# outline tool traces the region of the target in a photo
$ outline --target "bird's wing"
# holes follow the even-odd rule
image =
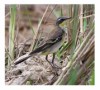
[[[38,53],[45,50],[49,48],[53,45],[61,40],[62,40],[62,36],[64,32],[62,31],[64,30],[60,30],[62,29],[57,27],[54,29],[53,30],[49,35],[45,42],[37,48],[30,53],[30,55],[33,55],[34,53]]]

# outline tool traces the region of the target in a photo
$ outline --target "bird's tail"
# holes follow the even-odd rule
[[[37,53],[38,53],[46,49],[51,46],[52,42],[51,44],[47,43],[37,48],[28,54],[26,54],[18,58],[14,63],[16,65],[26,60],[30,57]]]
[[[28,54],[26,54],[18,58],[14,63],[16,65],[26,60],[30,57],[37,53],[39,53],[41,51],[41,47],[37,48],[36,50],[34,50]]]
[[[26,54],[22,56],[17,59],[14,63],[16,65],[24,61],[30,57],[32,57],[28,54]]]

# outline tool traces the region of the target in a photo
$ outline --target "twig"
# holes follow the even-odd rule
[[[82,15],[83,11],[83,5],[80,5],[80,32],[83,33],[83,13]]]
[[[6,19],[10,14],[10,12],[8,12],[5,16]]]
[[[57,5],[55,5],[48,16],[47,17],[44,22],[44,24],[47,22],[54,9],[55,9]]]
[[[92,14],[90,15],[82,17],[84,18],[89,18],[94,16],[96,14]]]
[[[46,9],[38,25],[34,38],[33,43],[31,48],[31,52],[32,50],[35,45],[35,41],[38,35],[40,28],[41,25],[46,14],[49,8],[49,4],[46,8]]]

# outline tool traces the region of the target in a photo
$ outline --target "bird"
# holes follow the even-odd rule
[[[16,60],[15,60],[14,64],[16,65],[26,60],[30,57],[31,57],[35,54],[40,53],[46,55],[46,58],[45,59],[53,66],[54,65],[54,61],[56,53],[58,50],[62,45],[64,41],[64,38],[67,32],[66,28],[65,30],[63,26],[65,21],[71,19],[71,17],[67,17],[63,16],[58,18],[57,18],[55,22],[55,27],[52,31],[52,32],[49,33],[49,36],[47,36],[45,42],[41,44],[43,45],[41,45],[31,52],[23,56],[22,56]],[[52,60],[51,63],[48,59],[48,56],[49,54],[53,54]]]

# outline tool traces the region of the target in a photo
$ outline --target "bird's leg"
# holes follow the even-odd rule
[[[53,53],[52,61],[52,65],[54,69],[55,67],[54,61],[55,57],[55,53]]]
[[[61,69],[61,67],[60,67],[55,64],[54,65],[54,61],[56,53],[53,53],[52,61],[52,65],[54,68]]]
[[[54,65],[55,53],[53,53],[52,61],[51,63],[48,59],[48,55],[46,55],[46,58],[45,58],[49,64],[50,64],[53,69],[55,68],[56,69],[62,69],[59,67],[55,64]]]
[[[52,61],[52,65],[55,69],[54,58],[55,60],[55,53],[53,53]]]
[[[52,61],[51,63],[48,59],[48,55],[46,55],[46,59],[51,66],[54,67],[54,65],[55,53],[53,53],[53,56]]]
[[[55,54],[56,53],[53,53],[52,64],[54,64]]]
[[[48,61],[48,56],[47,54],[45,59]]]
[[[58,75],[57,71],[54,66],[54,64],[55,54],[53,54],[52,62],[51,63],[48,59],[48,55],[47,54],[45,59],[47,60],[47,61],[51,66],[53,70],[53,73],[56,75]]]
[[[48,59],[48,55],[46,55],[46,58],[45,58],[49,64],[53,67],[51,63]]]

